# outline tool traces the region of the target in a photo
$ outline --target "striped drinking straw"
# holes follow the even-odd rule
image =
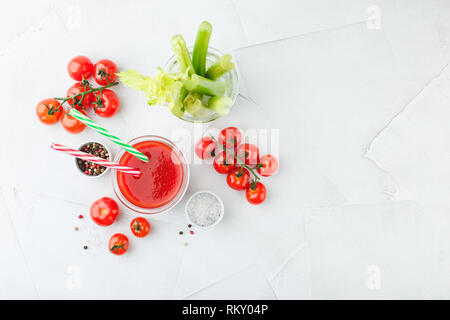
[[[74,108],[71,108],[69,112],[70,115],[98,132],[120,146],[125,150],[135,156],[141,160],[146,162],[149,160],[148,157],[133,147],[125,143],[119,138],[111,133],[106,129],[100,126],[93,121],[89,118]]]
[[[70,155],[80,159],[92,162],[119,171],[126,173],[132,174],[139,177],[141,173],[140,170],[136,169],[113,162],[107,160],[75,149],[69,148],[65,146],[60,144],[52,143],[51,146],[52,149],[63,152]]]

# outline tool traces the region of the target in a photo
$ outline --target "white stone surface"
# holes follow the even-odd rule
[[[2,174],[0,180],[0,241],[7,246],[0,260],[0,298],[80,299],[85,298],[213,299],[450,298],[450,148],[449,112],[450,102],[450,2],[445,0],[305,1],[122,1],[66,1],[42,0],[5,2],[0,13],[0,66],[6,76],[1,77],[3,122],[0,132]],[[154,227],[148,239],[133,239],[128,226],[133,214],[123,207],[118,221],[109,228],[96,227],[88,217],[89,205],[100,196],[114,196],[109,176],[89,181],[74,169],[73,160],[48,148],[52,141],[76,147],[89,139],[105,140],[89,129],[78,135],[69,135],[59,126],[45,127],[37,121],[33,108],[43,98],[63,95],[72,82],[65,72],[68,59],[80,53],[95,59],[110,58],[122,69],[137,69],[149,75],[171,56],[169,38],[181,32],[192,46],[197,23],[206,18],[214,25],[212,46],[233,54],[241,75],[241,95],[229,116],[208,125],[193,126],[170,115],[164,108],[148,108],[142,95],[122,85],[116,89],[123,107],[113,119],[94,118],[126,140],[142,134],[158,134],[173,139],[193,162],[192,145],[206,130],[212,131],[236,124],[251,136],[252,130],[269,130],[279,136],[280,173],[265,180],[269,198],[258,208],[247,203],[243,194],[230,189],[209,164],[191,163],[191,182],[185,198],[168,214],[148,218]],[[188,235],[183,209],[188,196],[201,189],[211,190],[223,198],[226,212],[223,221],[211,230],[195,230],[195,235]],[[120,258],[107,253],[106,242],[114,232],[123,232],[132,238],[129,252]],[[259,143],[263,154],[275,148],[259,137],[249,137]],[[117,147],[108,143],[115,153]]]

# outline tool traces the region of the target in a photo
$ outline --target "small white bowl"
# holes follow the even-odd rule
[[[222,199],[216,194],[210,191],[203,190],[195,193],[189,198],[185,206],[185,213],[186,217],[189,222],[197,227],[207,229],[205,228],[210,228],[217,225],[223,218],[224,214],[224,205]],[[192,200],[193,198],[202,193],[210,194],[215,197],[218,201],[220,205],[221,209],[221,212],[219,217],[217,221],[216,221],[212,224],[208,226],[203,226],[199,225],[192,220],[189,216],[188,211],[187,209],[189,204]]]
[[[112,161],[112,154],[110,150],[107,145],[103,142],[98,141],[94,140],[95,141],[89,141],[82,144],[78,149],[79,150],[85,152],[82,150],[84,146],[90,143],[97,143],[101,145],[105,148],[108,153],[109,157],[108,161]],[[84,176],[91,178],[97,178],[105,175],[110,169],[109,167],[106,167],[105,171],[102,173],[98,175],[94,176],[95,175],[90,176],[90,175],[84,173],[79,166],[77,162],[78,158],[75,158],[75,165],[79,172]]]

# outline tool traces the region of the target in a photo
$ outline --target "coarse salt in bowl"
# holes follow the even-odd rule
[[[185,213],[188,220],[194,225],[199,227],[206,228],[211,227],[216,225],[222,220],[224,213],[224,205],[221,199],[215,193],[208,191],[198,191],[191,196],[188,200],[185,209]]]

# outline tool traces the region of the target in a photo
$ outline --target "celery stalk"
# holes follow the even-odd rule
[[[202,95],[195,92],[189,92],[189,93],[184,100],[184,103],[185,111],[189,112],[190,114],[196,118],[202,118],[206,117],[209,113],[209,111],[207,107],[202,101],[203,96]]]
[[[180,89],[177,95],[174,100],[170,104],[169,102],[168,108],[174,115],[181,118],[184,114],[184,107],[183,102],[188,93],[186,89],[182,86],[180,86]]]
[[[214,96],[216,97],[211,97],[208,103],[208,108],[212,109],[213,110],[218,114],[221,116],[223,116],[229,113],[229,108],[227,107],[231,106],[232,102],[231,98],[223,96]]]
[[[199,26],[192,56],[192,63],[197,74],[203,76],[205,75],[206,67],[206,59],[209,43],[210,38],[212,31],[212,27],[210,23],[204,20]]]
[[[183,101],[185,110],[191,114],[195,114],[199,109],[203,107],[202,100],[202,95],[198,93],[194,92],[190,92]]]
[[[187,49],[185,41],[182,35],[176,35],[172,37],[171,43],[173,51],[178,63],[180,68],[180,72],[183,74],[187,72],[188,76],[192,76],[195,72],[188,49]]]
[[[226,90],[225,83],[208,79],[195,74],[190,77],[192,78],[182,80],[184,86],[187,90],[196,92],[202,94],[212,96],[223,96]]]
[[[228,54],[227,54],[223,56],[217,61],[217,62],[208,69],[206,73],[206,77],[210,79],[215,80],[217,79],[227,72],[233,69],[234,65],[231,61],[232,57]]]

